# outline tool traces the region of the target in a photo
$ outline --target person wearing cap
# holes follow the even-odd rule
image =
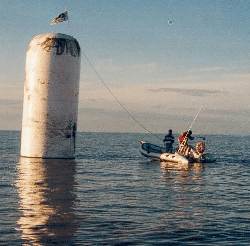
[[[172,133],[172,129],[169,129],[167,136],[166,134],[165,136],[163,140],[163,141],[165,145],[166,152],[171,152],[169,153],[173,152],[173,144],[175,140],[173,135]]]

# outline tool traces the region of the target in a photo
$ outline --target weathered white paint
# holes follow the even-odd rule
[[[75,148],[75,137],[77,121],[79,85],[80,67],[80,48],[78,42],[72,37],[64,34],[46,33],[34,37],[29,45],[26,58],[26,79],[24,87],[23,116],[22,124],[21,147],[21,156],[29,157],[52,158],[74,158]]]

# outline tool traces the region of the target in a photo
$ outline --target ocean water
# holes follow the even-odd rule
[[[148,134],[79,133],[77,140],[77,158],[73,160],[44,160],[24,158],[19,158],[19,152],[20,132],[0,131],[0,245],[7,245],[250,245],[250,137],[220,136],[207,136],[208,151],[216,156],[218,162],[207,164],[195,164],[187,166],[173,165],[157,162],[150,162],[139,154],[139,140],[147,140],[157,144]]]

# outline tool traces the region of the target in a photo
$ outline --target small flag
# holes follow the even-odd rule
[[[64,21],[67,21],[68,19],[68,12],[66,11],[60,14],[56,17],[51,20],[50,25],[54,25],[60,23]]]

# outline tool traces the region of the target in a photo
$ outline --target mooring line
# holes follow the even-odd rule
[[[86,54],[82,49],[81,51],[87,62],[90,66],[100,81],[107,90],[111,95],[114,99],[119,105],[128,115],[135,123],[147,132],[149,133],[159,140],[159,139],[162,140],[155,134],[143,125],[140,121],[136,119],[130,111],[122,104],[109,87],[105,82],[104,80],[98,72],[95,67]]]

